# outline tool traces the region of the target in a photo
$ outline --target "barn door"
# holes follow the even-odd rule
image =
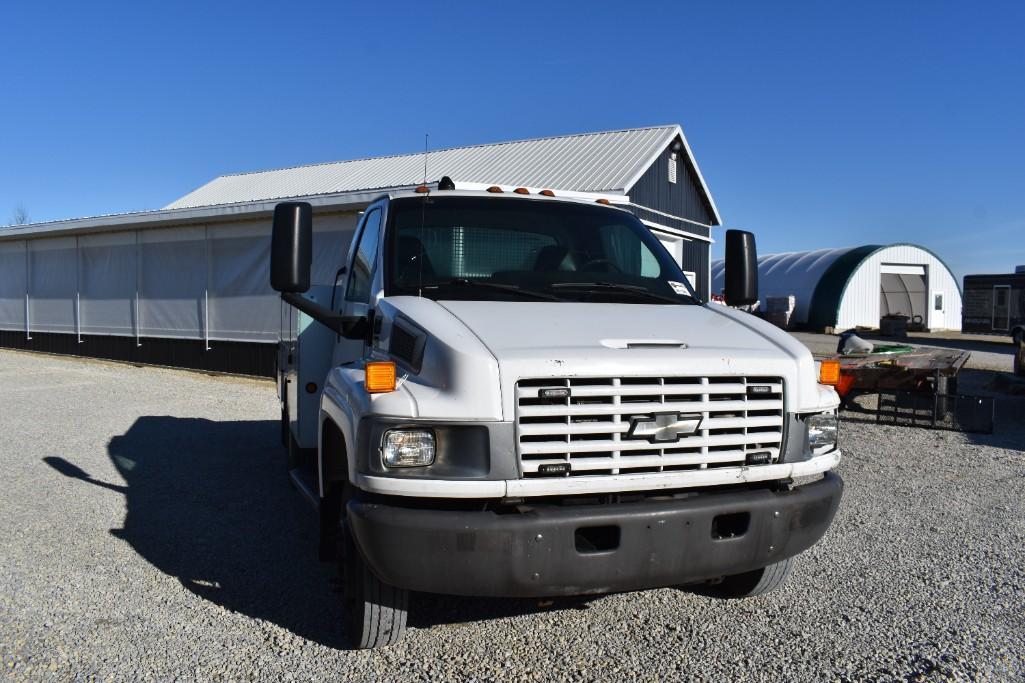
[[[927,295],[928,291],[927,271],[925,265],[882,264],[880,280],[880,316],[891,315],[903,315],[908,317],[912,323],[918,323],[927,328],[929,324]]]
[[[1001,285],[993,287],[992,330],[1005,331],[1009,330],[1010,314],[1010,287],[1006,285]]]

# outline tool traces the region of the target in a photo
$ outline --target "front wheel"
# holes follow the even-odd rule
[[[789,558],[780,562],[769,565],[763,568],[739,574],[724,577],[721,581],[704,585],[697,589],[699,593],[712,597],[724,599],[740,599],[758,596],[774,590],[783,584],[792,571],[793,558]]]
[[[364,561],[344,521],[341,530],[341,563],[344,605],[346,610],[347,634],[354,648],[371,649],[394,644],[400,640],[405,630],[408,612],[408,591],[388,585],[376,577]]]

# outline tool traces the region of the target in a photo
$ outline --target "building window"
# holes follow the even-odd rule
[[[936,293],[934,296],[934,311],[943,311],[943,293]]]
[[[669,182],[675,184],[677,181],[677,153],[671,153],[669,158],[668,167],[668,178]]]

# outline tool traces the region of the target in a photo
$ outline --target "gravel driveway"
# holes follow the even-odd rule
[[[379,652],[347,651],[331,568],[315,561],[315,517],[286,482],[272,383],[0,351],[0,457],[4,486],[0,501],[0,653],[4,675],[15,680],[547,680],[551,679],[842,680],[1021,680],[1025,675],[1025,430],[1021,425],[1022,399],[1003,405],[997,435],[986,437],[877,426],[854,417],[843,427],[845,499],[833,527],[822,543],[803,555],[787,587],[752,601],[719,602],[674,588],[564,602],[542,609],[533,602],[414,596],[410,630],[401,644]]]

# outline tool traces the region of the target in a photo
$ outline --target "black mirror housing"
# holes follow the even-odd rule
[[[308,291],[310,287],[310,274],[312,262],[312,206],[306,202],[283,202],[276,205],[274,212],[271,251],[270,280],[273,290],[284,293],[299,293]]]
[[[725,246],[725,299],[728,306],[740,306],[753,304],[759,300],[758,285],[758,272],[757,253],[754,234],[739,230],[727,230]]]

